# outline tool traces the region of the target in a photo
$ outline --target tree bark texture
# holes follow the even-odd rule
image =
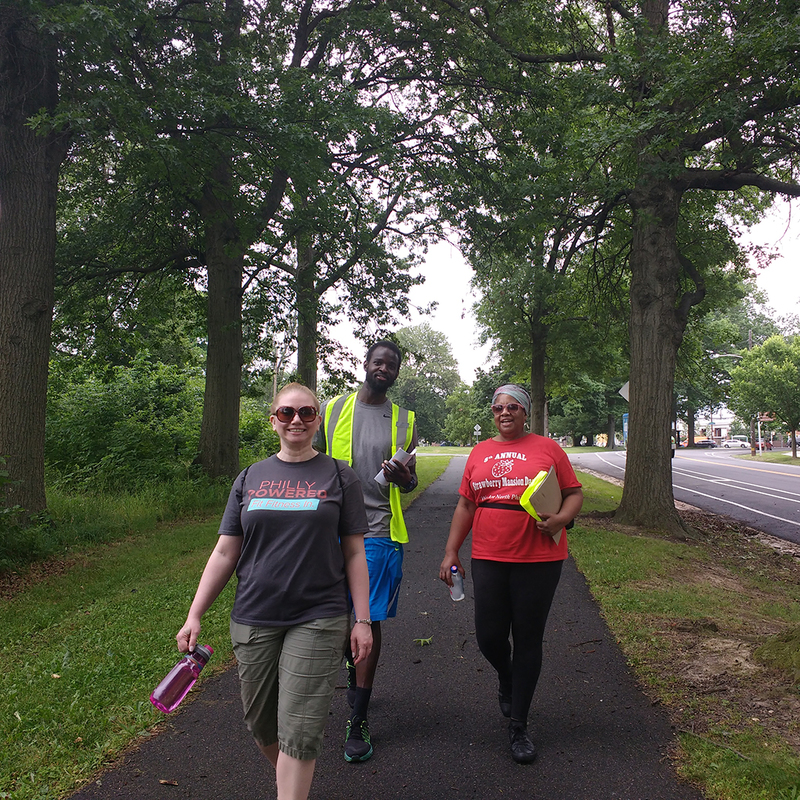
[[[45,509],[44,464],[45,417],[50,340],[54,298],[57,184],[60,166],[66,154],[68,136],[55,134],[37,135],[28,125],[29,118],[43,109],[54,110],[58,100],[57,53],[55,43],[46,38],[21,9],[0,2],[0,455],[6,459],[11,482],[4,487],[0,502],[8,507],[17,505],[32,513]]]
[[[683,335],[684,325],[680,323],[676,310],[680,271],[676,234],[681,195],[668,181],[653,180],[635,193],[631,200],[634,211],[634,225],[631,254],[630,388],[629,427],[625,484],[617,516],[622,522],[656,529],[677,531],[684,529],[675,508],[672,485],[670,429],[673,401],[673,386],[677,350]]]
[[[206,364],[206,381],[201,429],[199,462],[209,476],[235,478],[239,471],[239,421],[242,363],[242,285],[244,257],[235,222],[227,212],[223,198],[230,186],[230,165],[223,159],[218,166],[213,183],[207,187],[201,207],[206,229],[206,251],[208,282],[208,348]]]
[[[531,432],[541,435],[545,435],[545,420],[546,398],[545,388],[546,372],[546,357],[547,327],[543,325],[531,322],[530,329],[531,363],[531,407],[530,426]]]
[[[218,158],[206,178],[199,206],[204,225],[208,282],[208,301],[206,379],[200,437],[199,463],[210,477],[235,478],[239,471],[239,429],[242,365],[242,282],[244,270],[244,257],[247,247],[236,219],[234,198],[239,188],[235,180],[229,144],[223,141],[217,145]],[[230,93],[236,92],[235,71],[225,72],[225,68],[239,56],[244,7],[242,0],[225,0],[224,22],[219,31],[218,67],[222,67]],[[213,27],[199,30],[198,37],[212,51],[214,47]],[[224,127],[229,122],[223,113],[218,121]]]
[[[319,315],[319,298],[315,282],[316,266],[314,248],[310,241],[310,237],[299,237],[297,244],[297,269],[295,277],[295,292],[297,307],[297,361],[299,380],[315,392],[317,384],[317,350]]]
[[[683,168],[681,153],[666,150],[657,154],[652,153],[652,141],[660,132],[642,133],[639,148],[637,185],[628,198],[633,212],[633,231],[630,259],[631,280],[630,295],[630,381],[629,426],[624,490],[616,516],[623,523],[680,534],[686,531],[675,507],[673,492],[670,430],[676,358],[687,320],[680,318],[677,307],[681,266],[677,241],[677,228],[683,192],[666,177],[668,163]],[[644,0],[641,7],[646,26],[638,32],[642,53],[653,47],[653,37],[662,40],[668,36],[669,0]],[[645,70],[642,74],[639,90],[643,99],[648,96],[652,76]]]
[[[687,432],[687,447],[694,446],[696,431],[696,410],[691,406],[688,411]]]

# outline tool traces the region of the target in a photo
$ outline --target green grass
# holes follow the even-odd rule
[[[423,455],[428,454],[451,455],[467,455],[471,452],[472,446],[449,446],[445,447],[435,446],[419,446],[418,453]],[[572,453],[609,452],[608,448],[599,446],[587,446],[583,447],[577,446],[575,447],[564,447],[565,452]],[[616,451],[625,449],[617,446]]]
[[[420,446],[418,449],[418,455],[445,455],[449,456],[456,455],[467,455],[472,451],[472,446]],[[426,459],[418,459],[417,463],[418,467],[421,461]]]
[[[407,509],[425,489],[439,477],[446,468],[450,460],[450,456],[440,456],[433,455],[422,458],[418,458],[416,464],[416,472],[418,480],[418,487],[412,492],[405,494],[401,494],[401,506],[403,510]]]
[[[631,666],[659,703],[668,709],[681,728],[678,770],[686,778],[702,786],[705,796],[717,800],[780,800],[800,797],[800,759],[796,750],[752,718],[753,712],[746,704],[736,707],[723,694],[690,691],[672,666],[677,662],[672,639],[664,634],[678,621],[715,624],[722,633],[744,631],[744,639],[752,638],[752,630],[773,629],[782,623],[792,626],[779,636],[760,635],[764,643],[755,651],[754,658],[784,676],[776,681],[774,691],[785,691],[793,677],[800,692],[800,625],[796,622],[800,592],[795,571],[785,570],[789,580],[780,584],[762,574],[757,558],[735,551],[726,557],[724,546],[713,551],[701,545],[595,527],[589,522],[577,525],[570,535],[570,550]],[[585,496],[584,512],[605,510],[617,503],[622,489],[581,473]],[[700,580],[697,575],[729,576],[730,581]],[[696,722],[709,724],[703,736],[692,733]],[[764,565],[785,558],[764,551]]]
[[[0,797],[21,800],[65,798],[133,740],[150,734],[163,716],[149,705],[148,694],[178,658],[173,636],[183,621],[206,560],[214,544],[222,499],[211,522],[169,524],[144,521],[137,505],[126,512],[120,530],[140,529],[122,540],[73,550],[71,568],[30,585],[0,606]],[[783,637],[766,638],[758,658],[777,670],[799,670],[800,586],[787,584],[780,595],[764,594],[771,584],[749,561],[723,556],[710,563],[717,569],[737,569],[740,589],[686,582],[687,570],[709,566],[708,552],[696,545],[604,529],[584,516],[570,533],[570,548],[624,653],[649,692],[689,731],[693,720],[716,720],[704,737],[681,732],[678,767],[682,775],[702,786],[706,797],[721,800],[800,800],[800,758],[737,708],[723,708],[724,700],[714,693],[688,697],[670,668],[672,653],[662,630],[676,619],[714,619],[727,626],[764,616],[789,630]],[[205,616],[201,640],[216,649],[204,676],[224,668],[232,658],[227,626],[234,590],[233,582]],[[584,474],[585,512],[613,510],[619,501],[620,488]],[[450,462],[446,455],[418,459],[419,489],[403,497],[404,508],[411,504]],[[72,506],[76,526],[80,524],[79,503]],[[91,524],[91,510],[83,516]]]
[[[583,511],[609,512],[614,510],[618,506],[621,495],[621,489],[609,482],[585,473],[580,473],[579,478],[583,486],[584,500]]]
[[[54,557],[63,557],[74,549],[81,549],[95,544],[111,542],[128,536],[150,530],[159,522],[179,519],[186,520],[204,518],[224,507],[230,485],[201,479],[176,481],[159,484],[134,493],[109,496],[100,494],[66,494],[55,490],[48,491],[48,513],[32,525],[22,526],[0,520],[0,573],[24,570],[30,564]]]
[[[795,619],[796,626],[770,639],[756,650],[756,655],[761,661],[790,671],[795,681],[800,685],[800,623]]]
[[[69,793],[137,736],[143,735],[159,721],[159,714],[148,701],[149,693],[178,658],[174,637],[184,618],[206,559],[216,539],[216,524],[195,524],[176,527],[161,526],[151,532],[87,551],[68,572],[37,583],[4,603],[0,612],[0,657],[4,666],[0,679],[0,797],[52,799]],[[231,650],[227,631],[233,584],[205,616],[202,640],[216,649],[207,671],[214,672],[229,662]]]
[[[787,449],[768,451],[752,456],[748,452],[744,453],[735,453],[739,458],[750,461],[757,461],[765,463],[770,463],[791,464],[800,467],[800,450],[798,450],[798,458],[792,458],[792,453],[791,448]]]
[[[122,518],[115,530],[117,537],[134,528],[140,531],[116,542],[82,549],[69,570],[33,584],[0,606],[0,798],[53,800],[73,792],[136,737],[146,736],[163,717],[149,702],[149,694],[178,658],[174,637],[185,618],[204,565],[214,545],[223,498],[218,501],[214,521],[183,525],[156,524],[158,513],[145,514],[143,506],[128,499],[99,510],[99,501],[82,512],[80,503],[63,499],[63,509],[72,508],[72,524],[92,529],[117,512]],[[200,680],[230,664],[232,653],[227,626],[235,587],[234,579],[203,618],[202,643],[210,644],[215,652]],[[447,468],[449,457],[429,457],[418,462],[419,489],[401,497],[406,507]],[[101,518],[96,524],[92,512]]]

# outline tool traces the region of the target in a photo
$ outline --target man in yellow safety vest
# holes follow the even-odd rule
[[[417,437],[413,413],[387,400],[386,393],[398,377],[402,356],[400,349],[394,342],[382,340],[369,347],[365,362],[366,378],[357,392],[337,397],[325,403],[321,411],[323,420],[318,439],[318,446],[334,458],[346,460],[356,472],[361,482],[370,529],[364,539],[369,571],[370,593],[370,620],[356,620],[354,624],[372,624],[373,648],[370,656],[355,668],[348,652],[348,700],[353,710],[347,725],[344,757],[349,762],[366,761],[373,753],[367,720],[367,713],[377,665],[381,650],[381,621],[395,616],[402,574],[403,544],[409,540],[400,505],[400,494],[412,491],[417,485],[414,456],[404,463],[405,456],[397,450],[411,453],[416,447]]]

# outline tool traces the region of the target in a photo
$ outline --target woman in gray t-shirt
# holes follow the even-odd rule
[[[357,663],[365,659],[372,647],[368,579],[363,539],[368,527],[359,481],[350,467],[314,450],[311,442],[320,424],[318,399],[308,388],[296,383],[284,387],[273,400],[270,420],[282,443],[279,453],[244,470],[234,482],[220,526],[218,542],[207,563],[185,623],[175,638],[182,653],[193,649],[198,639],[201,618],[236,571],[238,581],[231,621],[231,635],[238,664],[245,721],[260,748],[276,769],[278,797],[307,797],[348,634]],[[352,598],[357,621],[350,630],[348,590]]]

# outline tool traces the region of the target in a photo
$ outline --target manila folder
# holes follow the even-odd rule
[[[535,478],[520,498],[521,505],[537,520],[541,520],[541,513],[555,514],[560,510],[562,502],[562,494],[554,468],[552,464],[547,472],[541,471]],[[560,541],[562,532],[560,531],[552,537],[557,545]]]

